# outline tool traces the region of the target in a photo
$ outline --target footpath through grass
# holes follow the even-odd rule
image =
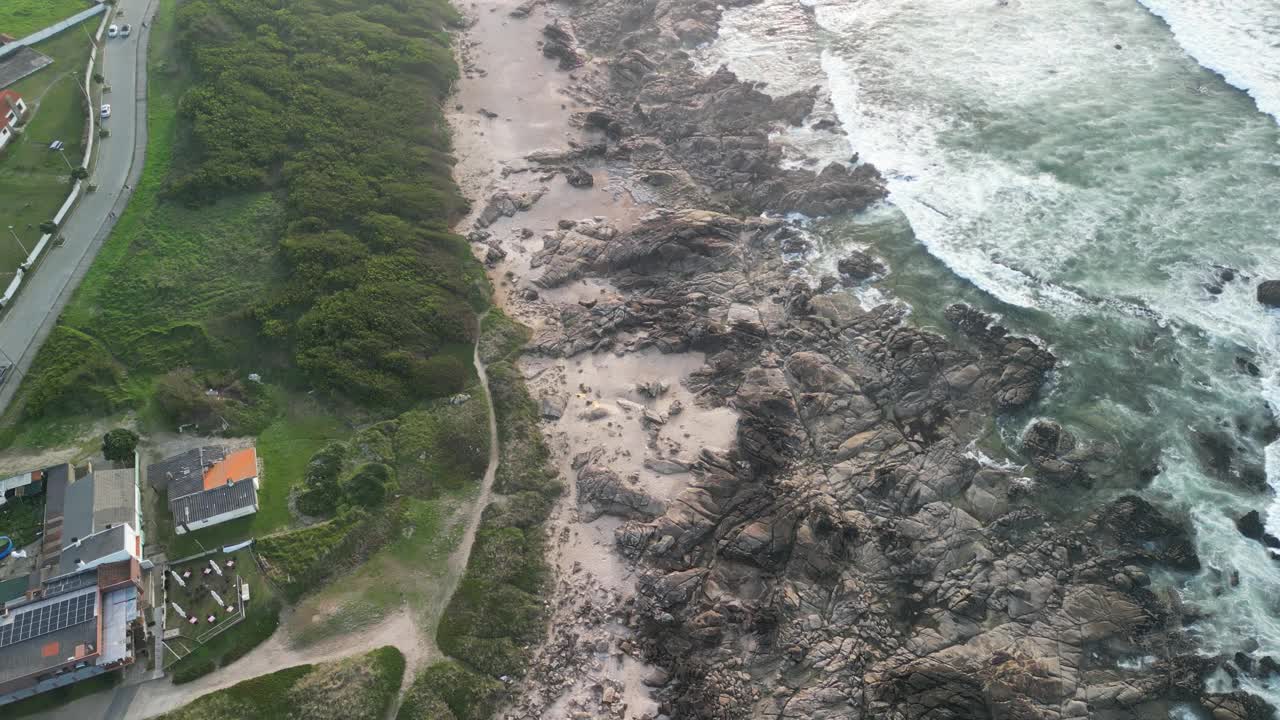
[[[93,4],[88,0],[5,0],[0,5],[0,33],[8,34],[16,38],[22,38],[90,8]]]
[[[87,108],[80,83],[91,49],[91,35],[96,29],[101,17],[94,17],[35,46],[36,50],[55,61],[9,87],[23,97],[30,110],[23,134],[14,137],[0,154],[0,232],[0,281],[5,283],[27,254],[7,231],[10,224],[29,251],[42,235],[40,224],[52,219],[66,199],[72,184],[69,165],[78,166],[83,158]],[[0,32],[6,32],[3,18],[11,3],[55,6],[46,0],[4,0],[0,5]],[[48,149],[53,140],[60,140],[66,144],[62,153]],[[87,3],[76,0],[77,10],[88,7]]]

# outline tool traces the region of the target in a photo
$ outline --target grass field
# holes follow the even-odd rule
[[[405,667],[404,656],[393,647],[383,647],[366,654],[317,665],[305,665],[284,669],[202,696],[188,705],[158,717],[166,720],[382,720],[399,690]]]
[[[16,38],[21,38],[72,16],[91,7],[91,3],[86,0],[5,0],[0,5],[0,33],[8,34]]]
[[[0,209],[0,280],[5,281],[26,256],[7,229],[11,224],[28,251],[42,235],[38,225],[52,218],[66,199],[71,184],[69,164],[76,167],[83,159],[86,109],[80,84],[91,47],[90,36],[101,19],[95,17],[35,46],[36,50],[54,59],[53,63],[14,84],[11,88],[21,94],[29,107],[29,120],[22,135],[13,139],[0,155],[0,194],[5,200]],[[4,16],[12,3],[35,6],[37,0],[5,0],[0,6],[0,32],[4,32]],[[62,140],[67,146],[62,154],[47,149],[52,140]],[[82,9],[88,5],[78,0],[70,4]],[[43,0],[43,5],[58,5]]]

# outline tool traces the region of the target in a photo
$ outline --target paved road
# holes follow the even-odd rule
[[[112,117],[103,124],[110,129],[110,137],[99,140],[98,158],[90,179],[99,189],[84,196],[63,225],[64,246],[50,247],[34,272],[30,273],[0,322],[0,360],[17,364],[0,390],[0,411],[7,407],[37,351],[47,337],[59,315],[124,208],[130,193],[124,186],[135,187],[142,170],[146,141],[146,47],[150,31],[140,23],[154,11],[154,0],[119,0],[117,7],[124,16],[111,22],[128,23],[134,28],[129,38],[104,39],[102,72],[111,91],[103,94],[103,101],[112,105]]]

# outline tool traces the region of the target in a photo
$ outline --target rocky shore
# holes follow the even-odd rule
[[[541,401],[545,430],[570,489],[555,517],[550,547],[559,574],[549,595],[548,639],[525,678],[513,684],[509,718],[1164,718],[1177,707],[1217,720],[1269,719],[1273,708],[1234,687],[1241,673],[1263,678],[1280,670],[1270,657],[1201,657],[1186,627],[1197,613],[1151,578],[1200,567],[1183,519],[1168,517],[1136,494],[1086,495],[1096,478],[1110,475],[1118,449],[1082,442],[1050,419],[1036,420],[1023,433],[1020,466],[985,463],[976,445],[990,436],[995,418],[1031,404],[1057,361],[1048,350],[965,305],[949,304],[942,333],[916,328],[901,303],[864,307],[851,291],[890,272],[871,250],[842,258],[838,275],[811,279],[803,269],[818,243],[805,226],[782,218],[858,212],[886,196],[879,174],[856,159],[814,170],[785,167],[769,132],[808,121],[818,90],[776,97],[724,70],[698,74],[688,50],[715,37],[721,6],[707,2],[582,0],[559,4],[488,0],[462,7],[471,22],[462,47],[465,71],[454,113],[461,183],[476,205],[464,229],[492,270],[505,310],[535,331],[521,370]],[[1069,524],[1043,506],[1065,492],[1082,507]]]

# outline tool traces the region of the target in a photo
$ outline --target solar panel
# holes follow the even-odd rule
[[[86,621],[94,617],[96,608],[96,593],[87,593],[18,614],[11,623],[0,628],[0,648],[59,631]]]

